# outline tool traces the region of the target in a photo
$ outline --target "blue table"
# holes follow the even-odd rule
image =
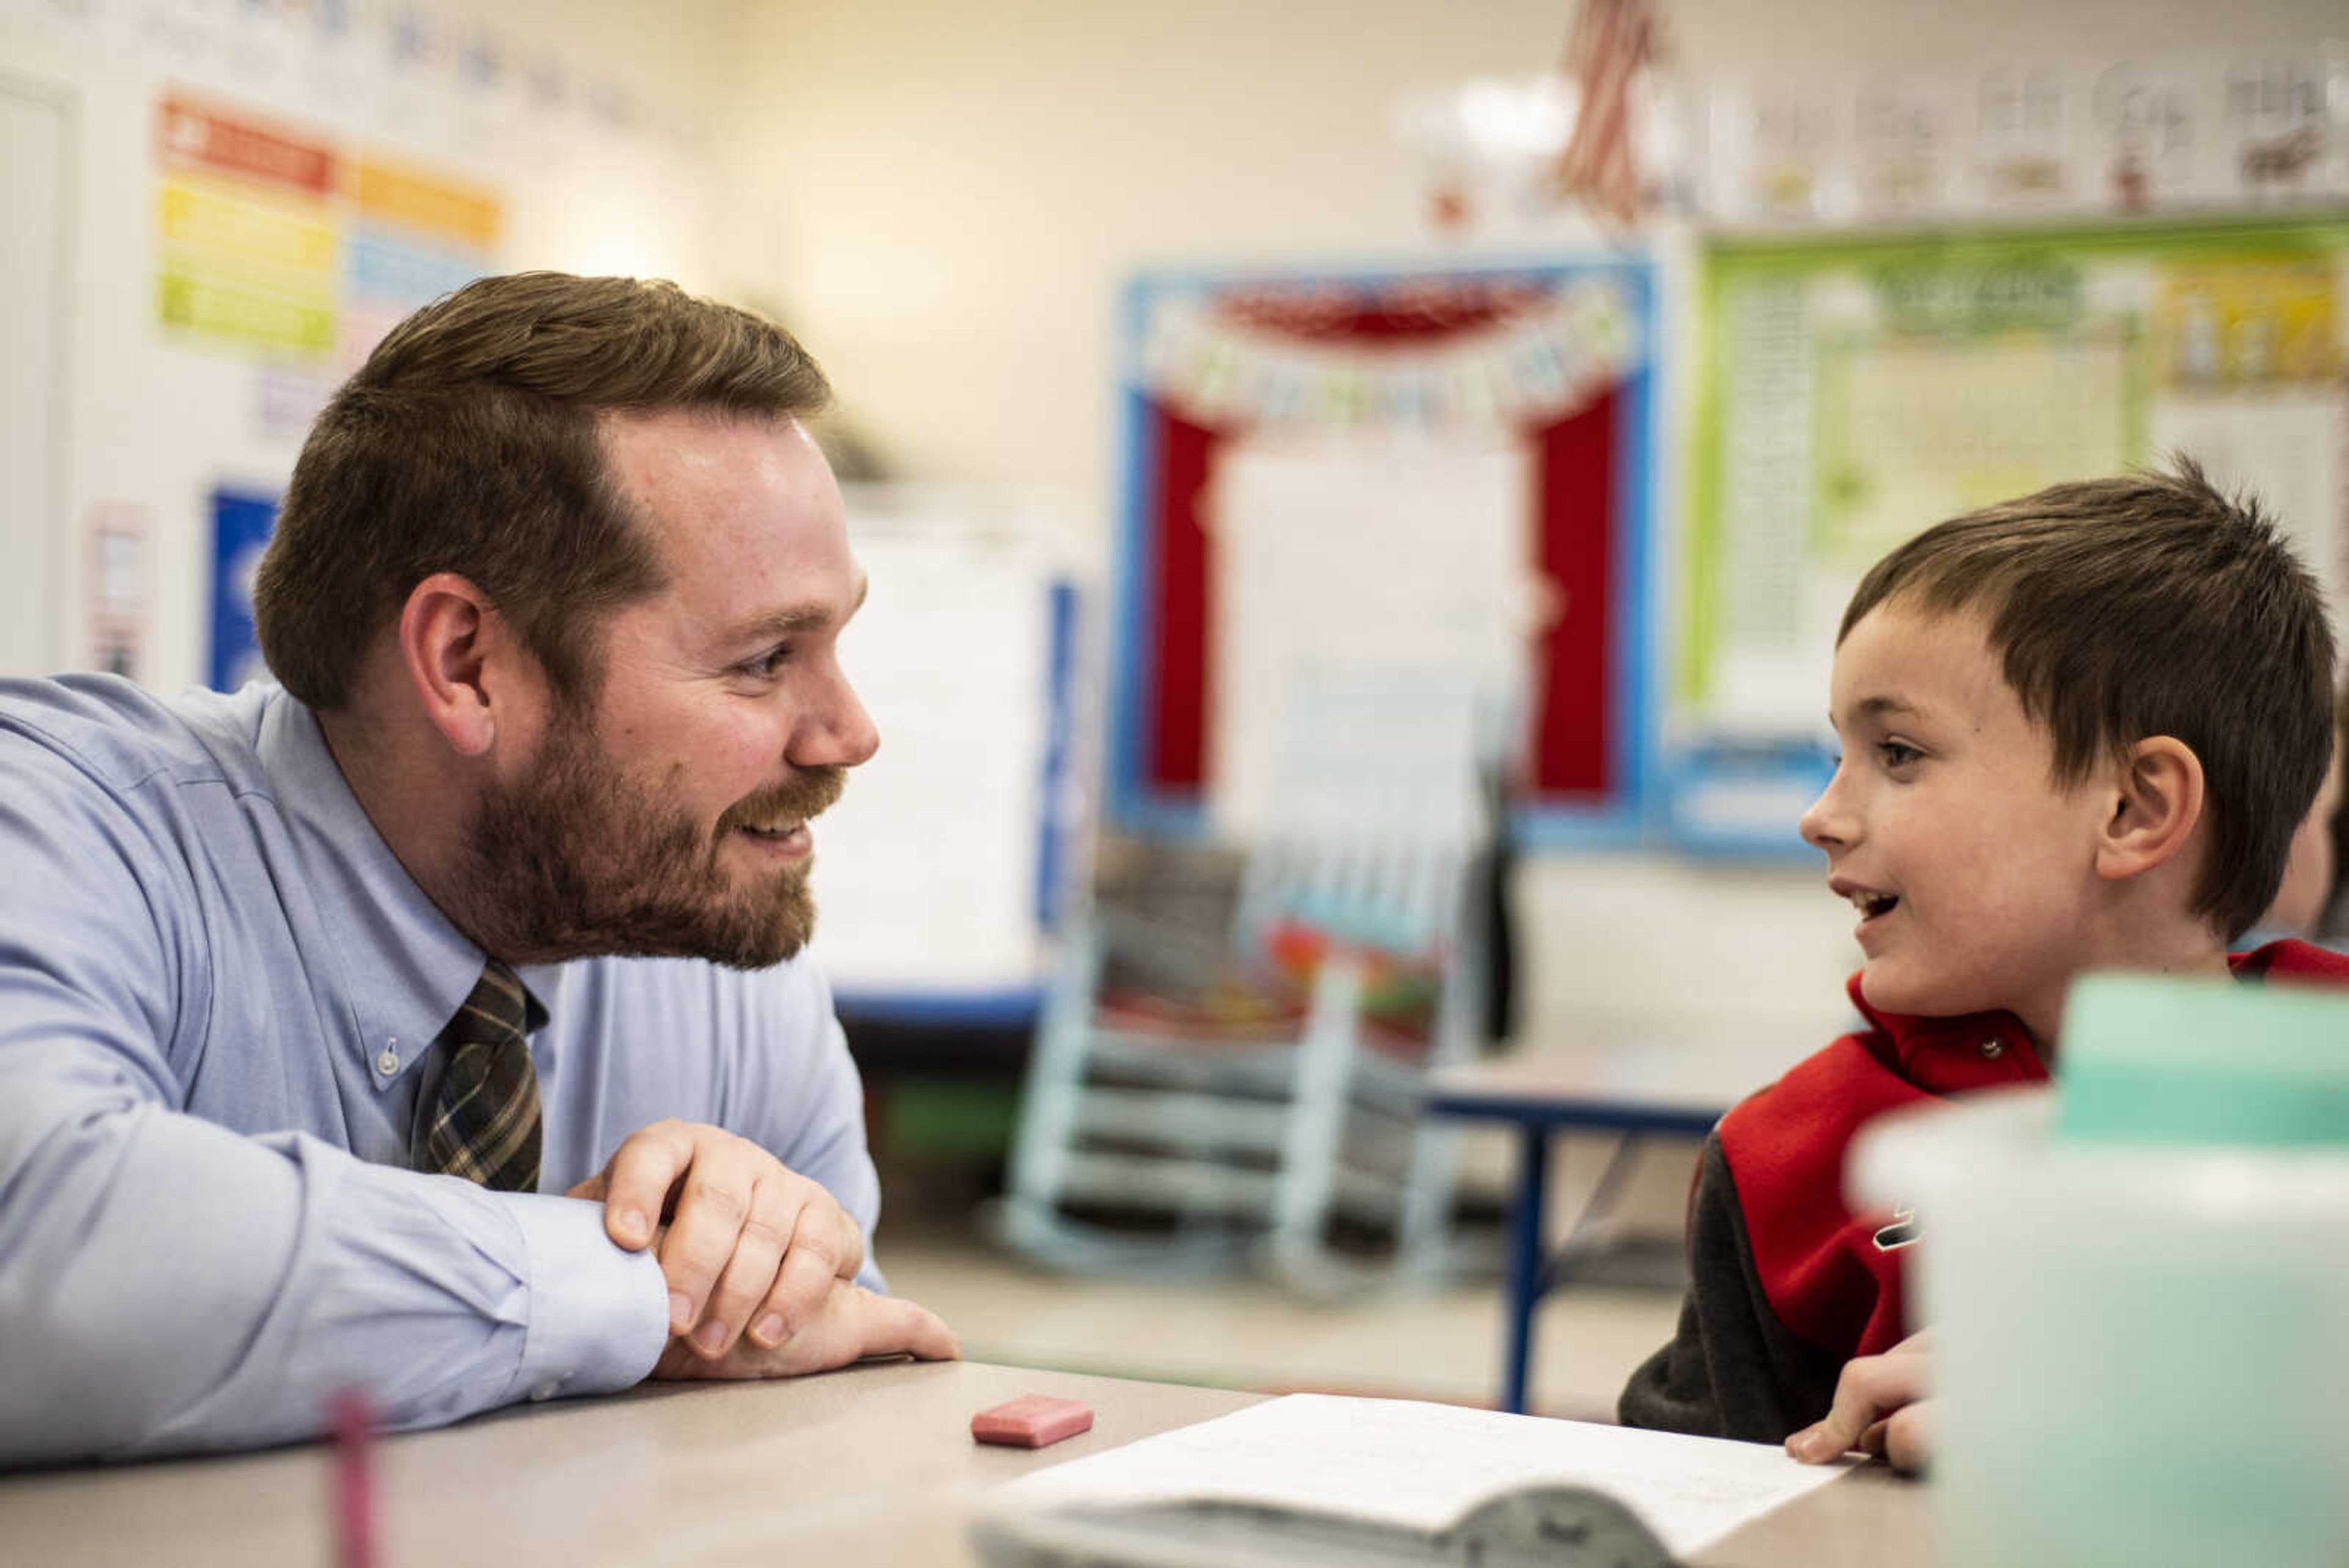
[[[1775,1077],[1802,1053],[1754,1046],[1728,1049],[1708,1044],[1664,1044],[1557,1048],[1438,1070],[1432,1075],[1421,1106],[1423,1115],[1503,1124],[1516,1128],[1519,1149],[1506,1277],[1507,1354],[1500,1405],[1511,1413],[1525,1411],[1534,1313],[1541,1298],[1599,1250],[1593,1235],[1611,1211],[1634,1165],[1640,1139],[1657,1135],[1702,1139],[1732,1105]],[[1554,1251],[1547,1243],[1545,1215],[1552,1137],[1566,1132],[1615,1133],[1620,1139],[1576,1223]]]
[[[1042,985],[1033,983],[982,989],[867,989],[850,984],[834,991],[835,1012],[844,1019],[899,1027],[1033,1030],[1041,1004]]]

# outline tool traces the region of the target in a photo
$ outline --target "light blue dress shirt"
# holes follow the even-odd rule
[[[484,956],[427,900],[364,816],[307,708],[271,685],[162,700],[111,676],[0,682],[0,1463],[264,1444],[317,1434],[335,1390],[357,1386],[393,1427],[427,1427],[520,1399],[620,1389],[644,1377],[667,1342],[667,1291],[656,1262],[605,1240],[600,1205],[540,1194],[508,1194],[403,1168],[431,1044],[479,978]],[[753,973],[686,961],[598,959],[520,971],[548,1020],[532,1037],[544,1110],[543,1191],[556,1195],[597,1170],[627,1135],[665,1116],[716,1124],[754,1140],[828,1189],[870,1234],[878,1213],[877,1180],[864,1144],[861,1086],[821,974],[804,959]]]

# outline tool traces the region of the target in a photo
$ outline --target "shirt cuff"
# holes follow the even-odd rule
[[[632,1252],[615,1245],[605,1233],[601,1203],[540,1194],[505,1194],[527,1248],[529,1307],[523,1355],[504,1402],[612,1392],[635,1386],[650,1373],[668,1339],[667,1293],[659,1265],[650,1251]]]

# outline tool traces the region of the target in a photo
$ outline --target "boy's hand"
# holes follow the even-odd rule
[[[1856,1358],[1842,1368],[1829,1414],[1816,1425],[1790,1436],[1785,1445],[1789,1455],[1805,1463],[1826,1463],[1855,1449],[1886,1457],[1895,1469],[1909,1473],[1921,1469],[1930,1456],[1933,1404],[1924,1397],[1931,1384],[1930,1330],[1920,1332],[1879,1355]]]

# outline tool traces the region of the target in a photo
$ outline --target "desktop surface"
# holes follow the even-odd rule
[[[579,1568],[621,1565],[844,1561],[864,1568],[974,1563],[965,1534],[971,1503],[982,1490],[1017,1476],[1249,1406],[1260,1395],[967,1363],[880,1363],[795,1381],[730,1385],[649,1385],[622,1396],[521,1407],[433,1432],[386,1438],[372,1445],[377,1563],[464,1565],[546,1562]],[[332,1450],[316,1444],[258,1454],[0,1475],[0,1535],[9,1560],[50,1564],[309,1565],[334,1560]],[[1872,1469],[1859,1470],[1743,1528],[1692,1560],[1701,1568],[1771,1568],[1775,1564],[1897,1568],[1928,1563],[1923,1489]],[[1040,1451],[977,1445],[968,1433],[973,1413],[1030,1392],[1078,1398],[1096,1412],[1092,1430]]]

